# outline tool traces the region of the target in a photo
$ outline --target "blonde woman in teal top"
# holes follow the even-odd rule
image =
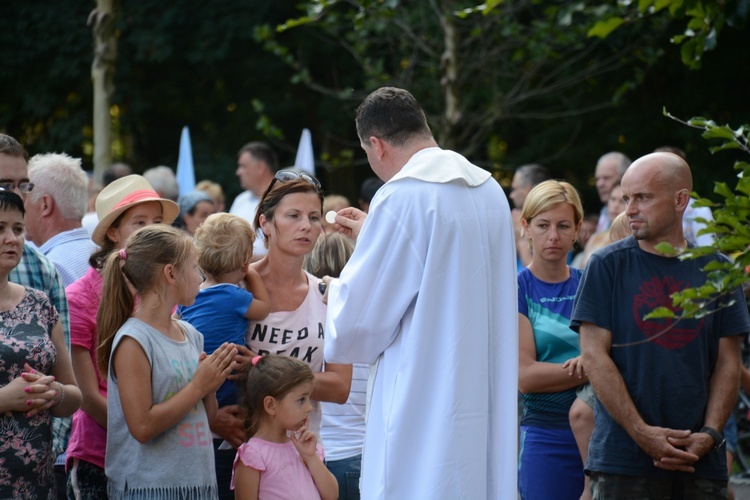
[[[525,410],[521,422],[521,448],[519,460],[519,491],[524,500],[546,499],[579,500],[584,483],[583,466],[568,419],[568,412],[576,396],[576,387],[587,382],[580,360],[580,348],[577,335],[568,325],[581,272],[568,266],[565,260],[580,232],[583,213],[579,195],[569,183],[555,180],[540,183],[527,196],[521,213],[522,237],[527,239],[532,251],[532,260],[528,267],[519,272],[519,389],[523,394]]]

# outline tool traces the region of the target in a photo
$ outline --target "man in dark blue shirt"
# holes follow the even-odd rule
[[[679,250],[687,247],[681,221],[690,198],[692,179],[687,162],[672,153],[655,153],[640,158],[625,171],[621,184],[632,236],[608,246],[593,255],[578,289],[570,326],[580,333],[584,366],[598,396],[594,427],[586,469],[590,476],[594,498],[727,498],[726,454],[721,431],[736,400],[739,381],[739,336],[750,331],[750,319],[739,288],[707,305],[711,313],[696,319],[643,320],[645,315],[660,305],[674,309],[670,295],[685,288],[699,286],[706,282],[705,264],[726,258],[718,253],[690,261],[662,254],[655,246],[666,241]]]

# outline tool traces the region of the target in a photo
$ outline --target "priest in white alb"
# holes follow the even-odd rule
[[[357,109],[356,128],[372,169],[385,183],[374,196],[368,216],[355,209],[343,209],[336,217],[336,228],[357,238],[356,248],[340,279],[329,281],[325,360],[330,363],[377,362],[367,419],[360,489],[362,499],[515,499],[517,495],[517,289],[515,244],[509,204],[503,191],[491,175],[454,152],[438,148],[419,104],[407,90],[383,87],[369,95]]]

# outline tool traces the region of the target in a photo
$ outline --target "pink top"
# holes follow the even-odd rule
[[[274,443],[254,437],[239,447],[234,463],[235,469],[239,460],[243,465],[260,471],[259,500],[320,500],[320,496],[311,474],[292,442],[282,443]],[[324,454],[322,446],[318,443],[316,447],[316,453],[320,459],[324,461]],[[234,470],[230,488],[234,490]]]
[[[101,275],[93,268],[89,268],[87,272],[83,277],[69,285],[66,289],[70,312],[70,338],[71,346],[78,346],[87,349],[96,372],[99,391],[105,398],[107,394],[107,379],[100,376],[96,354],[98,339],[96,324],[97,312],[101,299],[103,280]],[[103,468],[106,446],[106,430],[97,423],[91,416],[79,409],[73,416],[71,434],[67,450],[67,461],[77,458]]]

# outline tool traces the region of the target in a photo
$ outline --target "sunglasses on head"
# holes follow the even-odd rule
[[[274,176],[274,181],[287,182],[292,181],[298,179],[302,179],[308,182],[316,187],[316,188],[321,189],[321,185],[319,181],[314,177],[310,175],[305,173],[301,173],[291,170],[279,170]]]

